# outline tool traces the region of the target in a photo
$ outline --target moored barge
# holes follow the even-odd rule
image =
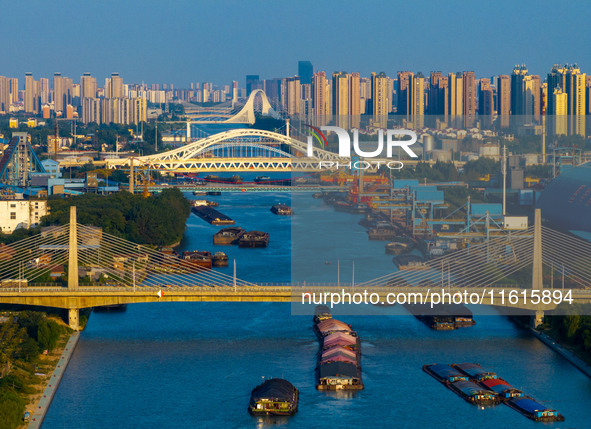
[[[245,232],[244,228],[236,227],[230,227],[221,229],[213,235],[213,244],[218,245],[231,245],[238,244],[239,240]]]
[[[182,253],[183,266],[189,265],[194,267],[198,269],[211,269],[213,264],[212,263],[212,256],[210,252],[206,251],[186,251]]]
[[[253,248],[262,247],[267,247],[269,242],[269,233],[265,232],[257,231],[248,231],[243,234],[238,241],[239,247]]]
[[[229,259],[226,253],[222,252],[217,252],[212,256],[212,261],[213,267],[227,267],[229,264]]]
[[[278,378],[272,378],[264,382],[252,390],[248,408],[248,412],[252,415],[266,415],[289,416],[293,415],[298,411],[299,391],[289,381]]]
[[[193,213],[212,225],[232,225],[236,222],[229,217],[212,208],[208,206],[193,206],[191,209]]]

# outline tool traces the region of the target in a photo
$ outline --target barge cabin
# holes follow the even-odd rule
[[[290,416],[296,413],[298,409],[299,394],[298,389],[293,386],[289,381],[278,378],[272,378],[264,382],[252,390],[248,408],[250,415],[267,415]]]

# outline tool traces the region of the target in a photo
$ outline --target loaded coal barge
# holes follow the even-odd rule
[[[273,378],[264,382],[252,390],[248,408],[248,412],[252,415],[266,415],[289,416],[293,415],[298,411],[299,391],[289,381],[278,378]]]
[[[229,217],[212,208],[208,206],[193,206],[191,209],[193,213],[212,225],[231,225],[235,224],[235,221]]]
[[[269,233],[260,231],[250,231],[243,233],[238,242],[239,247],[244,248],[248,248],[267,247],[269,242]]]
[[[236,227],[230,227],[221,229],[213,235],[213,244],[218,245],[231,245],[238,244],[239,240],[245,232],[244,228]]]

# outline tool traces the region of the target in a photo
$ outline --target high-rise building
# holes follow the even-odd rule
[[[568,125],[570,135],[579,135],[585,138],[585,121],[586,99],[586,73],[581,73],[576,64],[567,68],[566,79],[566,90],[568,97],[568,105],[567,112],[569,120]]]
[[[450,117],[451,126],[460,126],[460,121],[464,113],[463,102],[464,99],[463,94],[464,83],[463,85],[463,74],[459,72],[457,73],[449,73],[448,78],[449,94],[449,98],[448,102],[449,106],[448,110]]]
[[[294,116],[299,115],[300,111],[301,88],[301,84],[299,76],[294,76],[282,80],[281,91],[281,103],[284,110],[288,116]]]
[[[276,110],[280,110],[281,83],[281,79],[277,78],[264,81],[264,90],[270,103]]]
[[[251,92],[257,89],[263,89],[263,82],[259,80],[259,75],[246,75],[246,90],[247,96],[249,96]]]
[[[411,106],[410,118],[414,129],[419,129],[424,127],[425,98],[425,94],[424,90],[425,86],[425,79],[423,74],[419,72],[415,75],[411,76],[410,92]]]
[[[586,113],[587,115],[591,115],[591,75],[587,75],[586,78],[586,97],[587,103]]]
[[[124,98],[125,94],[124,93],[124,87],[123,80],[118,73],[112,73],[110,81],[110,92],[107,98]]]
[[[485,78],[480,79],[479,90],[478,105],[479,103],[478,113],[481,120],[481,125],[487,127],[491,127],[494,110],[494,104],[493,91],[490,80],[491,79]]]
[[[371,75],[372,83],[372,98],[373,126],[384,129],[387,127],[388,113],[389,112],[388,105],[390,98],[388,94],[389,84],[389,77],[383,72],[377,74],[373,71]]]
[[[372,92],[371,94],[371,78],[360,77],[360,115],[368,114],[372,107],[368,105],[371,103]]]
[[[80,80],[80,92],[81,90],[80,99],[89,98],[95,98],[97,93],[97,83],[96,78],[92,77],[90,73],[84,73]]]
[[[560,87],[556,87],[553,92],[553,102],[552,102],[554,113],[552,117],[554,118],[554,134],[559,135],[567,135],[568,121],[567,122],[568,102],[568,95]]]
[[[25,91],[24,108],[26,113],[32,113],[36,114],[39,112],[38,93],[37,94],[38,85],[36,85],[36,82],[33,77],[32,73],[25,73]]]
[[[445,121],[449,112],[448,98],[449,98],[449,83],[448,77],[444,77],[441,72],[437,71],[438,72],[431,72],[429,83],[428,108],[427,110],[430,115],[436,115],[442,117]]]
[[[398,72],[398,91],[397,112],[399,115],[403,115],[407,117],[411,114],[412,107],[411,106],[411,82],[413,75],[413,73],[409,71]]]
[[[548,97],[548,115],[558,115],[558,106],[554,104],[558,100],[562,101],[564,93],[566,96],[566,115],[568,115],[567,126],[567,133],[585,136],[585,119],[586,93],[586,75],[575,65],[567,65],[563,67],[555,65],[552,69],[547,78],[548,88],[548,94],[553,94],[556,96]],[[557,93],[556,89],[561,89]],[[558,133],[558,128],[554,131]],[[559,122],[557,119],[557,127]]]
[[[50,96],[49,79],[47,78],[40,78],[39,83],[40,81],[40,103],[43,104],[48,104],[50,100]]]
[[[313,98],[314,120],[314,124],[318,126],[326,125],[329,121],[330,110],[331,106],[330,100],[330,91],[325,71],[321,71],[314,73],[312,86]]]
[[[101,111],[101,104],[99,99],[90,97],[86,97],[81,100],[82,104],[82,120],[85,124],[93,122],[99,124],[102,122],[100,113]]]
[[[511,78],[507,75],[499,75],[497,81],[497,113],[499,120],[499,125],[501,128],[505,128],[509,127],[510,122],[511,106]]]
[[[511,115],[517,115],[522,117],[526,114],[524,104],[526,98],[524,92],[525,92],[524,81],[527,75],[528,71],[524,64],[520,66],[515,66],[512,73],[511,78]],[[523,123],[523,120],[520,120],[519,123]]]
[[[361,85],[360,74],[357,72],[350,74],[349,81],[349,113],[351,117],[351,121],[350,126],[353,128],[360,128],[361,112]]]
[[[3,76],[0,76],[0,113],[10,113],[11,100],[10,87],[9,79]]]
[[[298,61],[298,75],[300,76],[300,80],[301,84],[311,84],[313,75],[314,74],[312,62],[308,61]]]
[[[56,117],[58,114],[65,113],[65,107],[67,104],[67,97],[64,88],[63,77],[62,79],[61,73],[55,73],[53,79],[53,98],[54,110],[56,113]]]
[[[463,102],[464,112],[465,128],[471,128],[474,124],[476,113],[476,84],[475,73],[472,71],[464,71],[463,74]]]

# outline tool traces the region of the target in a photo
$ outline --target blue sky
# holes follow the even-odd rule
[[[367,76],[373,71],[384,71],[392,77],[399,70],[421,71],[426,75],[432,70],[451,71],[474,70],[479,77],[510,73],[514,64],[526,63],[531,73],[545,75],[554,63],[577,62],[584,71],[591,72],[591,4],[587,1],[567,0],[482,0],[363,1],[303,0],[299,1],[151,0],[28,0],[24,1],[1,1],[0,6],[0,23],[2,30],[0,46],[0,75],[23,78],[25,72],[33,72],[35,78],[50,77],[56,71],[77,80],[83,72],[89,71],[101,81],[112,72],[119,72],[126,82],[173,83],[177,86],[188,87],[188,83],[210,81],[221,85],[237,79],[243,87],[246,74],[259,74],[263,78],[283,77],[297,74],[297,60],[311,60],[316,70],[358,72]]]

